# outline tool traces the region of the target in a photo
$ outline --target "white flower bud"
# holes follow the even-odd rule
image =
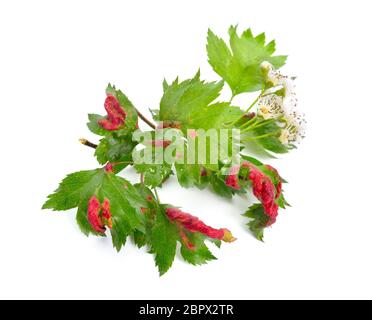
[[[290,134],[288,130],[286,129],[282,129],[281,132],[279,139],[280,142],[284,145],[288,145],[289,141],[288,141]]]
[[[262,62],[260,66],[263,71],[265,72],[269,72],[269,71],[274,69],[272,65],[272,64],[267,61],[263,61],[265,62]]]

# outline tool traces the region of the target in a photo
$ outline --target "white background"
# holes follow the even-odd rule
[[[0,1],[0,52],[1,164],[0,298],[79,298],[158,299],[183,298],[187,299],[334,298],[372,298],[371,121],[371,34],[371,1],[216,1],[112,1],[40,1],[14,1]],[[80,233],[74,219],[75,211],[56,213],[40,210],[45,198],[67,173],[98,166],[90,149],[78,144],[78,138],[85,137],[97,141],[85,126],[87,112],[103,113],[104,90],[109,81],[121,88],[141,111],[148,115],[147,108],[158,107],[162,91],[161,84],[163,77],[171,80],[178,75],[182,78],[191,77],[200,66],[206,80],[218,80],[207,62],[205,46],[208,26],[220,35],[226,35],[229,24],[238,24],[243,28],[252,27],[256,33],[265,31],[270,39],[277,39],[278,53],[290,55],[285,71],[298,77],[297,86],[300,103],[308,118],[307,137],[298,150],[271,162],[290,183],[286,186],[286,195],[293,207],[281,213],[278,222],[266,234],[266,244],[259,243],[246,230],[241,214],[249,205],[249,200],[244,198],[228,202],[207,191],[181,190],[173,179],[159,192],[162,200],[180,206],[216,227],[228,227],[239,240],[214,251],[220,259],[201,267],[192,267],[177,258],[171,270],[163,277],[159,278],[151,255],[128,244],[119,255],[111,248],[110,239],[87,238]],[[248,105],[251,97],[242,96],[234,100],[244,106]],[[125,175],[136,182],[133,172],[129,171]]]

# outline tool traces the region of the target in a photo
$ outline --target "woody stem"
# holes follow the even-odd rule
[[[157,127],[140,112],[136,109],[138,115],[140,119],[150,126],[150,127],[154,129]],[[91,148],[95,149],[99,146],[98,145],[91,142],[84,138],[79,139],[80,143]]]
[[[95,149],[99,146],[98,145],[91,142],[86,139],[82,138],[78,140],[80,141],[80,143],[91,148]]]
[[[137,112],[140,119],[150,126],[151,128],[155,129],[156,127],[153,123],[144,116],[141,112],[136,109]]]

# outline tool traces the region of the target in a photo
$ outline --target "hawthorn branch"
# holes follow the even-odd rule
[[[86,139],[82,138],[78,140],[80,141],[79,142],[84,145],[89,147],[95,149],[99,146],[98,145],[91,142]]]
[[[139,112],[137,108],[136,110],[140,119],[150,126],[151,128],[156,129],[155,123],[154,125],[150,120],[148,120],[140,111]]]
[[[136,111],[138,114],[139,118],[151,127],[151,128],[156,129],[156,125],[154,124],[144,116],[141,112],[136,109]],[[95,149],[99,146],[96,144],[91,142],[84,138],[80,138],[82,139],[79,139],[80,143],[91,148]]]
[[[140,182],[142,186],[143,189],[145,186],[144,179],[144,175],[145,174],[141,173],[140,178]]]

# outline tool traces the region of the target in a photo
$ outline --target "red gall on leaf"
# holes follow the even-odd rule
[[[108,226],[111,230],[112,226],[112,217],[110,209],[110,203],[108,199],[105,199],[102,205],[101,204],[96,196],[94,194],[89,201],[88,206],[88,220],[92,227],[96,232],[104,234],[106,230],[105,226]]]
[[[277,190],[270,178],[267,176],[253,165],[249,164],[250,171],[248,176],[252,183],[253,193],[257,199],[261,202],[264,208],[265,213],[270,219],[267,225],[269,226],[275,223],[276,219],[278,215],[278,211],[279,205],[275,202],[277,195]]]
[[[126,114],[122,107],[120,105],[119,101],[112,95],[108,95],[105,101],[104,105],[107,112],[107,117],[99,121],[99,125],[105,129],[109,131],[113,131],[117,130],[121,128],[125,125]]]
[[[111,212],[110,203],[108,199],[105,199],[102,206],[102,219],[104,224],[107,225],[111,230],[112,228],[112,216]]]
[[[191,250],[195,250],[195,245],[191,242],[182,228],[181,224],[180,226],[179,224],[179,230],[181,239],[183,243],[187,248]]]
[[[107,173],[112,173],[114,172],[113,168],[113,164],[109,163],[107,165],[106,163],[105,170]]]
[[[207,169],[203,167],[201,170],[201,174],[200,172],[201,177],[205,177],[209,174],[208,173]]]
[[[255,112],[251,112],[247,114],[244,114],[243,117],[245,119],[251,120],[252,119],[256,116],[256,113]]]
[[[239,184],[239,172],[241,167],[240,165],[236,165],[231,168],[228,176],[226,177],[225,182],[226,185],[236,190],[240,190],[241,188]]]
[[[96,196],[94,196],[89,200],[88,207],[88,220],[94,230],[99,233],[104,233],[105,229],[103,224],[99,216],[101,205],[99,201]]]
[[[277,199],[281,196],[282,188],[282,180],[277,170],[273,167],[269,165],[265,165],[266,168],[274,173],[278,182],[276,186],[276,199]]]
[[[160,123],[159,123],[157,127],[158,129],[173,128],[177,129],[181,129],[181,123],[178,121],[164,121]]]
[[[166,214],[171,221],[176,223],[188,231],[193,233],[198,232],[210,238],[217,239],[227,242],[232,242],[236,240],[228,229],[216,229],[211,227],[207,225],[196,217],[182,211],[176,208],[167,207]]]
[[[151,143],[151,145],[157,148],[166,148],[173,142],[169,140],[153,140],[149,143]]]
[[[264,166],[269,170],[276,174],[279,181],[276,186],[274,184],[269,177],[252,164],[247,162],[243,162],[241,166],[237,165],[232,167],[228,176],[226,177],[225,182],[226,185],[236,190],[240,190],[241,188],[239,181],[239,173],[241,168],[249,168],[248,179],[252,182],[253,192],[255,196],[263,205],[265,213],[270,219],[268,225],[274,224],[278,215],[279,205],[274,201],[279,198],[281,194],[282,187],[282,183],[278,173],[276,169],[268,165]]]

